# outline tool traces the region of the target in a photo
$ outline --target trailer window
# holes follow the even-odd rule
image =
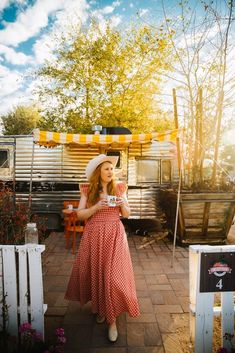
[[[162,162],[162,166],[161,177],[162,183],[167,183],[171,182],[171,161],[169,160],[165,160],[163,161]]]
[[[9,168],[9,161],[8,154],[8,150],[0,150],[0,168]]]
[[[148,183],[155,182],[159,182],[159,161],[157,160],[137,159],[137,183],[145,183],[150,182]]]

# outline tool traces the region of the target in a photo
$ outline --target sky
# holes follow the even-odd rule
[[[95,17],[102,26],[105,20],[109,19],[112,23],[114,27],[127,25],[132,21],[149,21],[153,20],[152,11],[155,11],[157,18],[161,1],[151,0],[139,1],[119,0],[115,1],[105,0],[28,0],[0,0],[0,107],[0,114],[4,114],[9,111],[18,104],[26,104],[32,100],[32,92],[35,82],[30,79],[30,73],[42,65],[45,59],[49,59],[54,45],[52,38],[54,33],[64,31],[68,18],[70,23],[81,23],[85,24],[91,17]]]
[[[102,28],[106,20],[110,20],[113,27],[122,28],[129,26],[131,22],[157,25],[163,19],[162,2],[164,3],[167,13],[175,13],[175,7],[178,2],[177,0],[83,0],[0,0],[0,115],[5,114],[13,109],[19,104],[24,105],[30,104],[33,100],[33,95],[32,93],[36,83],[31,74],[41,66],[46,59],[50,59],[51,52],[55,45],[53,38],[54,34],[64,32],[69,24],[74,23],[87,24],[91,17],[96,18]],[[165,86],[166,97],[171,95],[171,85]],[[193,6],[200,0],[188,0]],[[222,2],[225,0],[216,0]]]

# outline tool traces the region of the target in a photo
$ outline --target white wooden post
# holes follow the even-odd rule
[[[193,245],[189,247],[189,271],[190,293],[190,337],[191,341],[194,345],[194,353],[212,353],[213,329],[213,319],[214,315],[221,314],[222,325],[221,340],[221,345],[225,348],[229,348],[229,342],[224,337],[224,333],[234,334],[234,302],[235,280],[235,245],[226,246]],[[213,257],[217,259],[225,257],[226,259],[230,257],[232,267],[224,265],[225,271],[222,266],[217,268],[216,261],[213,268],[213,261],[209,268],[201,268],[202,261],[202,253],[205,259],[208,255],[209,260]],[[214,308],[214,296],[215,292],[221,292],[221,308]],[[210,281],[205,283],[206,276],[211,276]],[[205,284],[208,289],[204,290]],[[232,277],[232,281],[228,280]]]
[[[45,246],[36,246],[28,244],[28,251],[29,271],[30,293],[30,307],[32,327],[38,331],[42,333],[44,339],[44,317],[43,294],[43,282],[42,275],[41,256],[41,252],[45,250]]]
[[[4,295],[3,290],[3,266],[2,253],[2,249],[0,249],[0,303],[3,303],[3,293]],[[3,328],[3,309],[0,305],[0,328]]]
[[[227,333],[234,334],[234,309],[233,311],[234,305],[234,292],[224,292],[222,293],[221,294],[221,303],[222,315],[221,320],[222,318],[222,323],[221,327],[222,327],[221,333],[222,337],[223,347],[229,349],[231,348],[229,341],[225,339],[224,335]]]
[[[2,247],[3,270],[4,288],[5,302],[7,307],[7,311],[8,321],[7,330],[11,335],[16,336],[18,335],[18,317],[17,313],[18,309],[17,298],[17,287],[16,272],[15,249],[15,245],[6,245]]]
[[[190,247],[190,258],[189,275],[190,287],[190,303],[191,311],[195,314],[190,317],[190,340],[195,343],[195,353],[209,353],[212,346],[212,342],[213,320],[213,313],[214,293],[199,293],[200,279],[200,272],[201,266],[199,253],[195,252],[194,253]]]
[[[19,307],[20,323],[28,322],[28,289],[27,282],[28,284],[27,277],[27,246],[16,246],[16,249],[19,255],[18,257],[19,261],[19,275],[18,273],[19,279]]]

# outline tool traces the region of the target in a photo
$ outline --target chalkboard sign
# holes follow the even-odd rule
[[[235,291],[235,252],[219,252],[215,253],[201,253],[201,262],[200,285],[200,292],[222,292]]]

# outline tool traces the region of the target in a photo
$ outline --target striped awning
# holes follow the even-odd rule
[[[97,146],[105,145],[118,146],[123,146],[133,144],[143,144],[151,142],[152,140],[163,141],[170,141],[174,142],[178,136],[179,130],[173,130],[162,133],[155,132],[151,133],[141,134],[114,135],[78,134],[64,133],[44,131],[40,131],[39,129],[35,129],[33,133],[34,138],[34,142],[40,145],[48,147],[54,147],[61,144],[69,145],[74,144],[78,145]]]

